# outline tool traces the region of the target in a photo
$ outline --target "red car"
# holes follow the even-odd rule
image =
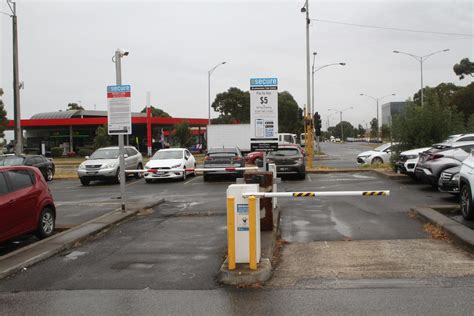
[[[8,167],[0,167],[0,243],[27,233],[34,233],[40,239],[48,237],[53,234],[55,226],[56,210],[52,196],[44,178],[40,170],[34,167],[20,166],[12,166]]]

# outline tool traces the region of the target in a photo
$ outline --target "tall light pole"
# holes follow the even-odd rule
[[[210,94],[211,89],[210,84],[211,86],[211,80],[210,82],[211,75],[214,71],[217,68],[222,65],[226,64],[226,62],[225,61],[218,64],[212,68],[208,71],[208,125],[211,125],[211,105]]]
[[[119,173],[120,181],[121,203],[121,207],[122,211],[125,211],[125,186],[126,182],[125,167],[125,160],[124,153],[125,155],[124,146],[124,138],[123,134],[118,134],[119,154]],[[112,59],[115,64],[116,70],[116,85],[122,85],[121,62],[121,58],[129,55],[129,52],[118,48],[115,52],[114,58]]]
[[[365,96],[371,98],[376,101],[376,109],[377,115],[376,113],[377,121],[377,140],[379,139],[380,131],[379,112],[379,101],[387,97],[391,96],[395,96],[396,94],[394,93],[380,97],[374,97],[366,94],[360,93],[360,96]]]
[[[17,23],[16,6],[16,2],[11,0],[7,0],[7,3],[12,13],[12,15],[7,14],[3,12],[1,14],[9,15],[12,19],[12,32],[13,46],[12,44],[13,52],[13,92],[14,114],[14,120],[15,124],[14,133],[15,146],[14,148],[15,154],[20,155],[23,151],[23,140],[21,126],[20,98],[20,88],[22,88],[22,85],[19,80],[18,51],[18,32]]]
[[[443,50],[438,51],[428,54],[429,55],[420,56],[409,53],[394,50],[393,53],[402,54],[404,54],[412,57],[416,59],[420,64],[420,73],[421,77],[420,79],[421,83],[421,87],[420,91],[421,95],[421,104],[422,108],[424,104],[423,101],[423,97],[424,99],[423,92],[424,87],[423,80],[423,62],[428,58],[433,55],[440,53],[449,51],[451,49],[445,49]]]
[[[306,152],[308,156],[307,162],[309,168],[313,168],[314,147],[313,149],[314,141],[314,130],[313,115],[311,111],[311,92],[310,88],[311,84],[310,67],[310,52],[309,29],[310,24],[309,11],[309,0],[306,0],[304,5],[301,9],[301,13],[305,13],[306,39],[306,79],[307,93],[306,112],[307,116],[304,121],[305,121],[305,131],[306,129],[305,142]]]
[[[350,107],[342,110],[332,109],[327,109],[330,111],[335,111],[336,114],[338,112],[340,115],[340,122],[341,136],[341,140],[343,143],[344,139],[343,129],[342,118],[342,113],[348,110],[353,109],[353,107]]]

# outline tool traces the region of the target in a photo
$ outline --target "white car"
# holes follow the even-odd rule
[[[195,175],[195,171],[174,171],[168,172],[161,169],[191,169],[196,167],[196,162],[194,157],[187,149],[181,148],[173,148],[171,149],[162,149],[156,152],[146,164],[144,169],[157,169],[161,171],[153,172],[144,172],[145,182],[150,183],[154,180],[168,178],[177,178],[184,181],[188,174]]]
[[[426,147],[424,148],[419,148],[406,151],[400,153],[400,157],[395,166],[397,173],[401,173],[406,174],[410,176],[415,177],[415,169],[418,162],[419,156],[420,153],[428,150],[432,147]]]
[[[474,187],[474,151],[471,151],[471,154],[463,162],[460,172],[460,204],[461,212],[463,216],[466,220],[474,220],[474,203],[473,198],[472,191]]]
[[[474,141],[474,134],[472,133],[470,134],[458,134],[449,136],[446,140],[443,141],[443,143],[461,142],[470,141]]]
[[[357,158],[357,164],[375,164],[388,163],[392,154],[394,150],[398,145],[398,143],[387,143],[377,147],[375,149],[360,153]]]

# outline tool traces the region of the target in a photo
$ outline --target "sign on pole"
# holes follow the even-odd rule
[[[278,149],[278,78],[254,78],[250,80],[250,103],[251,113],[250,117],[251,121],[251,151],[261,150],[268,151]]]
[[[108,111],[108,135],[128,135],[132,133],[131,114],[131,92],[130,85],[115,85],[113,86],[108,86],[107,89]]]

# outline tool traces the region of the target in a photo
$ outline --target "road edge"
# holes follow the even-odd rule
[[[411,208],[411,211],[414,212],[418,219],[419,219],[423,222],[430,223],[442,228],[455,243],[467,249],[472,252],[474,252],[474,230],[471,229],[457,222],[437,211],[432,207],[426,206],[428,207],[417,207]]]
[[[132,210],[122,211],[119,208],[72,228],[12,252],[0,258],[0,279],[4,278],[20,270],[25,269],[34,264],[49,258],[65,250],[73,247],[78,243],[87,239],[92,236],[96,235],[104,230],[125,220],[135,215],[140,211],[154,207],[164,202],[163,197],[158,200],[136,208]]]

